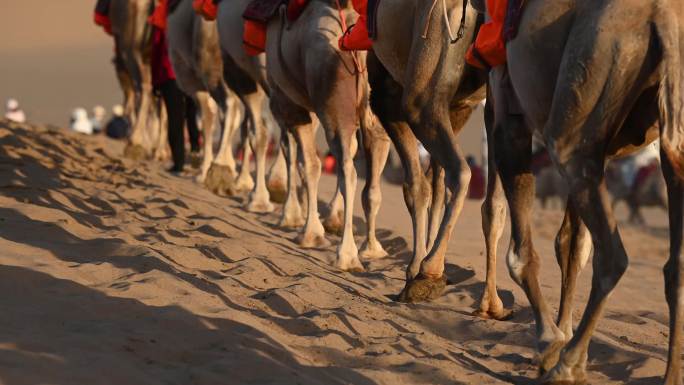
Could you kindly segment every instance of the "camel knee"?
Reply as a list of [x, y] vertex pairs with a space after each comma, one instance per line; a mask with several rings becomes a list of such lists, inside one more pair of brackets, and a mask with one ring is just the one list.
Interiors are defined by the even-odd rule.
[[363, 196], [363, 202], [365, 211], [370, 211], [371, 208], [380, 206], [382, 202], [382, 195], [381, 190], [379, 185], [367, 183], [364, 188], [362, 196]]

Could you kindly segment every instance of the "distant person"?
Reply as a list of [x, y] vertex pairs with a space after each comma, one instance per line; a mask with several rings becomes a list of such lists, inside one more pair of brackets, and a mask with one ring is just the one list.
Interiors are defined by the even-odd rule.
[[4, 117], [9, 120], [18, 123], [25, 123], [26, 119], [25, 113], [21, 109], [17, 100], [15, 99], [9, 99], [6, 104], [6, 111]]
[[148, 21], [152, 27], [152, 44], [151, 61], [153, 86], [161, 95], [167, 109], [168, 139], [172, 154], [173, 166], [167, 171], [173, 174], [182, 173], [185, 162], [185, 137], [184, 128], [187, 119], [191, 140], [192, 152], [199, 152], [199, 137], [196, 125], [196, 115], [194, 103], [190, 103], [188, 96], [183, 93], [176, 82], [176, 76], [171, 64], [168, 49], [166, 30], [169, 5], [167, 1], [160, 1]]
[[124, 108], [120, 105], [115, 105], [112, 109], [113, 116], [107, 124], [105, 130], [105, 134], [109, 137], [115, 139], [123, 139], [127, 137], [130, 129], [130, 125], [128, 121], [124, 116]]
[[91, 119], [91, 123], [93, 128], [93, 131], [96, 135], [102, 132], [105, 124], [106, 110], [103, 106], [98, 105], [93, 108], [93, 115]]
[[84, 134], [90, 135], [93, 133], [93, 129], [92, 124], [88, 117], [87, 110], [83, 108], [77, 108], [73, 110], [70, 123], [70, 127], [72, 131], [78, 132]]

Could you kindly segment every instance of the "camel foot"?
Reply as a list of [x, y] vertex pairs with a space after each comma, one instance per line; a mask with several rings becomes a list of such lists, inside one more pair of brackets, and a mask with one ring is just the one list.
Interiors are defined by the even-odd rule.
[[508, 309], [492, 310], [487, 310], [479, 309], [472, 312], [473, 316], [485, 319], [491, 319], [501, 321], [505, 321], [511, 319], [513, 316], [513, 311]]
[[344, 258], [340, 258], [339, 255], [335, 265], [339, 269], [343, 271], [352, 272], [365, 272], [365, 269], [358, 258], [359, 257]]
[[204, 181], [205, 186], [212, 192], [218, 195], [234, 195], [234, 171], [228, 166], [213, 163], [208, 171]]
[[562, 338], [560, 339], [549, 343], [542, 351], [538, 356], [537, 359], [539, 366], [539, 371], [540, 375], [544, 375], [556, 367], [559, 361], [560, 355], [562, 350], [566, 344], [565, 340]]
[[490, 292], [485, 291], [481, 300], [479, 308], [473, 312], [473, 316], [485, 319], [492, 319], [502, 321], [512, 318], [513, 312], [510, 310], [504, 308], [503, 304], [498, 295], [492, 296], [488, 294]]
[[377, 259], [387, 257], [388, 253], [384, 249], [379, 242], [375, 241], [370, 243], [366, 241], [361, 248], [360, 254], [362, 258], [367, 259]]
[[247, 210], [254, 213], [269, 213], [274, 210], [274, 206], [270, 201], [266, 200], [258, 199], [260, 200], [253, 200], [249, 202], [247, 206]]
[[271, 202], [280, 204], [284, 204], [286, 200], [288, 192], [286, 186], [282, 182], [278, 181], [276, 182], [272, 182], [268, 184], [267, 188], [270, 194], [270, 198]]
[[297, 216], [293, 215], [283, 216], [278, 225], [278, 226], [282, 228], [292, 229], [293, 228], [299, 228], [303, 227], [305, 223], [305, 220], [301, 215]]
[[235, 191], [238, 193], [247, 193], [253, 190], [255, 185], [251, 175], [247, 174], [241, 174], [238, 178], [235, 183]]
[[128, 143], [124, 150], [124, 157], [135, 161], [139, 161], [143, 160], [147, 158], [147, 151], [140, 145]]
[[342, 221], [341, 216], [336, 215], [332, 215], [327, 217], [323, 223], [323, 226], [326, 232], [326, 233], [339, 236], [342, 236], [344, 228], [343, 219]]
[[203, 159], [203, 155], [199, 152], [191, 152], [189, 155], [189, 162], [192, 168], [195, 169], [199, 169], [201, 166]]
[[447, 280], [445, 276], [436, 279], [425, 277], [419, 274], [416, 278], [407, 282], [405, 287], [399, 295], [399, 302], [411, 303], [424, 302], [433, 300], [441, 296], [446, 287]]
[[582, 366], [569, 367], [562, 363], [559, 363], [543, 376], [542, 376], [538, 382], [541, 385], [582, 385], [587, 384], [586, 373]]
[[325, 248], [331, 245], [330, 241], [326, 238], [324, 234], [303, 233], [298, 236], [295, 240], [295, 242], [304, 248]]

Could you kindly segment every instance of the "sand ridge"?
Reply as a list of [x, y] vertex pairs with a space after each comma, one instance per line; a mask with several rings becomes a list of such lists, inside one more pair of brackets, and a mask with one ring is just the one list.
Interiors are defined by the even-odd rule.
[[[450, 249], [447, 272], [450, 282], [444, 297], [427, 304], [399, 304], [392, 299], [403, 288], [410, 229], [399, 186], [384, 185], [379, 238], [393, 257], [368, 262], [368, 273], [344, 274], [331, 266], [335, 248], [303, 251], [292, 242], [296, 234], [276, 228], [278, 214], [254, 215], [242, 210], [240, 198], [219, 198], [192, 182], [192, 176], [169, 177], [157, 163], [136, 164], [120, 159], [123, 145], [106, 139], [78, 136], [58, 128], [4, 123], [0, 123], [0, 291], [0, 310], [0, 383], [115, 384], [531, 384], [535, 375], [532, 316], [523, 293], [508, 278], [502, 257], [498, 268], [501, 296], [516, 311], [512, 321], [500, 322], [472, 318], [482, 286], [483, 265], [478, 202], [467, 202]], [[649, 232], [637, 227], [623, 230], [632, 266], [613, 296], [590, 349], [589, 382], [596, 384], [657, 384], [664, 370], [667, 342], [667, 315], [662, 293], [661, 267], [667, 248], [667, 236], [660, 226]], [[536, 213], [535, 234], [543, 264], [542, 288], [554, 307], [558, 302], [558, 270], [552, 255], [552, 240], [561, 218], [559, 210]], [[590, 279], [590, 267], [581, 275], [576, 322], [586, 301]], [[322, 192], [330, 197], [335, 179], [323, 177]], [[357, 220], [357, 242], [361, 242], [362, 219]], [[504, 253], [508, 235], [503, 236], [499, 255]]]

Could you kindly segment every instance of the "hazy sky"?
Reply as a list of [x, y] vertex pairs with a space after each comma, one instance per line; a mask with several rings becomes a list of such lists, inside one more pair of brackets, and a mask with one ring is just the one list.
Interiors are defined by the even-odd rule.
[[99, 103], [110, 109], [112, 104], [121, 102], [121, 96], [111, 63], [113, 44], [111, 39], [91, 22], [95, 0], [0, 0], [0, 110], [4, 111], [4, 103], [9, 96], [18, 99], [32, 121], [47, 122], [63, 125], [67, 122], [72, 109], [79, 106], [89, 109]]

